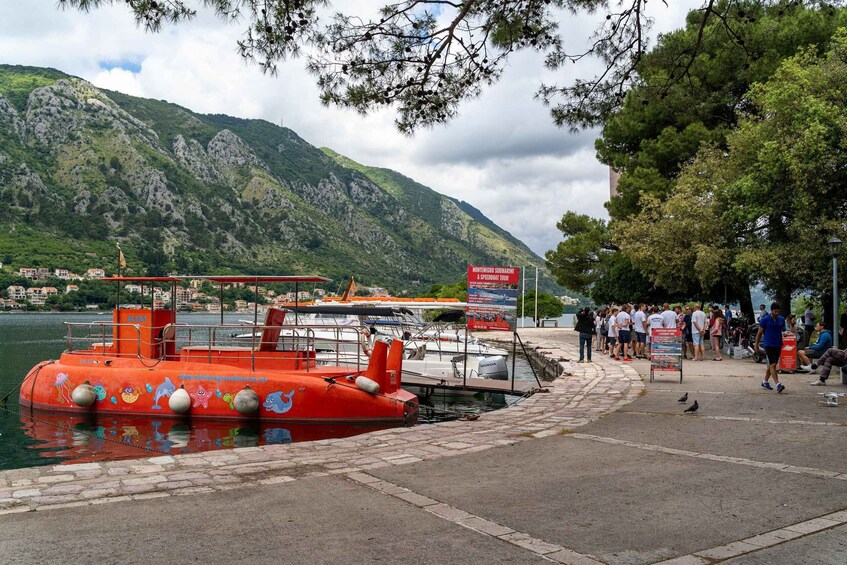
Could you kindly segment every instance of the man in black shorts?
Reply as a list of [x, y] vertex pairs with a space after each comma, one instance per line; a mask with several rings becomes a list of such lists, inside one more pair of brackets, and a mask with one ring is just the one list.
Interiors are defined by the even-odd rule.
[[780, 303], [774, 302], [771, 306], [771, 313], [761, 317], [757, 334], [755, 339], [754, 350], [758, 352], [760, 342], [763, 343], [766, 354], [766, 361], [767, 365], [765, 377], [760, 386], [768, 390], [773, 390], [768, 379], [773, 378], [778, 393], [782, 393], [786, 388], [779, 380], [777, 369], [782, 347], [782, 335], [785, 328], [785, 318], [780, 315]]

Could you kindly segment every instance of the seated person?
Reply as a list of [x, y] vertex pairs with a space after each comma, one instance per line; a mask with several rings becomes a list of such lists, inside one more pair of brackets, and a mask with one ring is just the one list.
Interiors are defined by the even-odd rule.
[[830, 347], [815, 363], [810, 366], [814, 369], [818, 369], [820, 376], [818, 380], [810, 383], [813, 386], [824, 386], [830, 374], [832, 367], [843, 368], [847, 363], [847, 350]]
[[798, 357], [800, 361], [800, 368], [807, 371], [812, 371], [811, 360], [821, 358], [826, 351], [833, 346], [833, 340], [831, 332], [827, 329], [824, 322], [819, 322], [815, 327], [818, 333], [818, 338], [815, 344], [801, 351], [798, 350]]

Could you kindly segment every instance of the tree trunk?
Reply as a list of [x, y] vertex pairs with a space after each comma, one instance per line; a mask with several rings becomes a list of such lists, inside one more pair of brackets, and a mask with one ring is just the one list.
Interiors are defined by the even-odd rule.
[[776, 301], [780, 303], [781, 309], [780, 314], [786, 318], [791, 314], [791, 297], [794, 289], [792, 285], [785, 281], [780, 281], [780, 283], [776, 293]]
[[744, 283], [736, 286], [734, 290], [738, 297], [741, 313], [751, 321], [754, 321], [754, 308], [749, 284]]

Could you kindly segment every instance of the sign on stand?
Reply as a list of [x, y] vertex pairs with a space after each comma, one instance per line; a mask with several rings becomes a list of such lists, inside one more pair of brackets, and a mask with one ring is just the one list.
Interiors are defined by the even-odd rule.
[[651, 332], [650, 369], [650, 382], [653, 382], [655, 371], [678, 371], [680, 375], [680, 383], [682, 382], [683, 368], [683, 349], [684, 345], [682, 333], [681, 329], [671, 328], [655, 328]]
[[519, 274], [519, 267], [494, 267], [468, 266], [468, 290], [466, 315], [468, 329], [475, 330], [494, 330], [509, 331], [515, 329]]
[[783, 343], [780, 354], [779, 363], [779, 371], [793, 372], [797, 370], [797, 348], [796, 335], [792, 332], [785, 332], [783, 335]]

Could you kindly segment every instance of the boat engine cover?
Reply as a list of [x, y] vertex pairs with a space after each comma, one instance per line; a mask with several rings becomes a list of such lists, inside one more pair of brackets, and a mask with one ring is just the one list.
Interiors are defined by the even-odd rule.
[[489, 379], [500, 380], [508, 380], [509, 376], [507, 367], [506, 358], [501, 356], [493, 356], [480, 359], [478, 371], [480, 377]]

